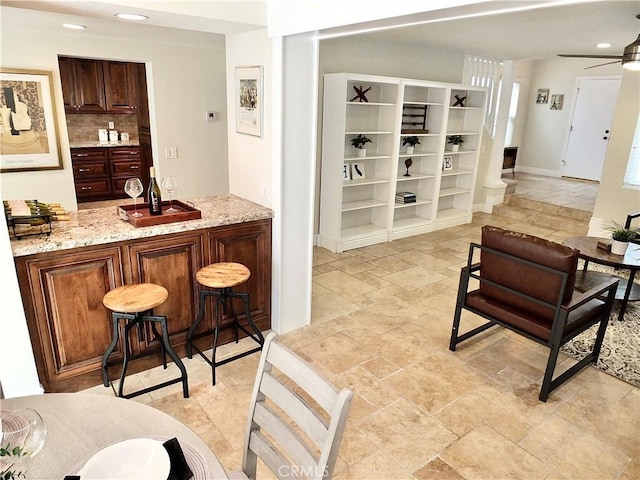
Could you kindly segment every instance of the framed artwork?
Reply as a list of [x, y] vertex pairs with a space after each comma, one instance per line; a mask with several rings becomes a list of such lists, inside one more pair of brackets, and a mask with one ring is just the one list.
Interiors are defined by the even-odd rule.
[[263, 87], [262, 66], [241, 66], [235, 68], [236, 98], [236, 132], [261, 137], [262, 133]]
[[11, 172], [59, 169], [63, 168], [59, 147], [51, 71], [46, 71], [0, 68], [0, 172]]
[[360, 162], [355, 162], [351, 163], [351, 179], [354, 180], [361, 179], [365, 179], [366, 177], [365, 171], [364, 164]]
[[537, 92], [536, 100], [536, 104], [547, 104], [549, 99], [549, 89], [538, 89]]
[[452, 170], [453, 168], [453, 157], [449, 156], [444, 156], [443, 159], [443, 170]]
[[342, 174], [344, 182], [345, 181], [347, 181], [351, 179], [351, 175], [350, 168], [349, 164], [345, 163], [343, 165], [343, 170]]
[[564, 94], [555, 94], [551, 96], [551, 102], [550, 109], [553, 110], [561, 110], [563, 106], [563, 104]]

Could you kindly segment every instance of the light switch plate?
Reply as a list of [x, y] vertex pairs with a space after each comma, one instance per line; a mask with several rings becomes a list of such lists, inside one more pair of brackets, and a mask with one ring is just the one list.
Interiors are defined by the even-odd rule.
[[177, 151], [177, 147], [166, 147], [165, 150], [165, 158], [168, 159], [177, 159], [178, 157]]

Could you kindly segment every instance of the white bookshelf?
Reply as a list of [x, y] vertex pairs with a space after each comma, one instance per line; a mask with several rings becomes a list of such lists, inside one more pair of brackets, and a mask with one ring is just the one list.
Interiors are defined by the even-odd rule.
[[[367, 75], [341, 73], [324, 75], [324, 106], [322, 140], [322, 170], [319, 245], [336, 252], [410, 236], [471, 221], [471, 211], [486, 98], [485, 90], [452, 84]], [[456, 153], [446, 151], [447, 135], [464, 135], [463, 150]], [[359, 157], [350, 140], [361, 133], [373, 141], [365, 145], [367, 155]], [[415, 146], [413, 153], [408, 153], [401, 144], [406, 136], [417, 136], [420, 143]], [[396, 192], [411, 192], [415, 194], [416, 201], [411, 203], [396, 202]], [[455, 95], [468, 97], [463, 106], [453, 107]], [[366, 102], [358, 98], [354, 87], [365, 91]], [[357, 172], [354, 177], [344, 178], [344, 172]], [[451, 168], [443, 169], [444, 156]]]

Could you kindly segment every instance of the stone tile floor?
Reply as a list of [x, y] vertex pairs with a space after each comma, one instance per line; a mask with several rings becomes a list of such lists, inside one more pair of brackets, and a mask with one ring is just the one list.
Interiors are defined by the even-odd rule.
[[502, 176], [506, 180], [514, 180], [517, 182], [516, 189], [516, 194], [521, 197], [544, 202], [593, 212], [599, 186], [598, 182], [563, 177], [561, 178], [544, 176], [519, 172], [516, 172], [514, 177], [509, 173]]
[[[478, 241], [481, 225], [491, 224], [559, 241], [568, 234], [511, 220], [496, 215], [476, 214], [471, 224], [337, 254], [321, 248], [314, 248], [312, 325], [283, 335], [281, 339], [338, 386], [347, 385], [356, 392], [335, 473], [335, 479], [591, 479], [640, 479], [640, 390], [590, 366], [552, 394], [546, 404], [537, 400], [548, 351], [544, 347], [497, 327], [459, 346], [457, 353], [447, 350], [460, 267], [465, 262], [469, 241]], [[188, 369], [191, 398], [183, 399], [178, 384], [137, 398], [185, 422], [206, 441], [228, 470], [241, 469], [242, 443], [251, 392], [259, 356], [255, 354], [218, 368], [218, 384], [212, 388], [210, 367], [201, 359], [184, 360]], [[155, 379], [174, 374], [159, 367], [130, 377], [126, 389], [151, 384]], [[249, 345], [244, 340], [238, 345], [224, 345], [222, 355]], [[574, 360], [561, 356], [559, 370], [568, 367]], [[98, 386], [87, 391], [112, 395], [111, 390]], [[475, 325], [478, 320], [466, 314], [462, 325]], [[258, 478], [273, 478], [263, 467]]]

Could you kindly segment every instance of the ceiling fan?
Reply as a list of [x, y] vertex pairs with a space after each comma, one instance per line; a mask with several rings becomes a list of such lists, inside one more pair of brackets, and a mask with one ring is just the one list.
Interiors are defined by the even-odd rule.
[[[622, 55], [593, 55], [571, 54], [556, 54], [561, 57], [576, 58], [610, 59], [615, 59], [615, 61], [599, 64], [584, 68], [587, 69], [598, 67], [622, 62], [623, 68], [636, 71], [640, 71], [640, 34], [638, 38], [632, 43], [626, 46]], [[640, 14], [635, 17], [640, 20]]]

